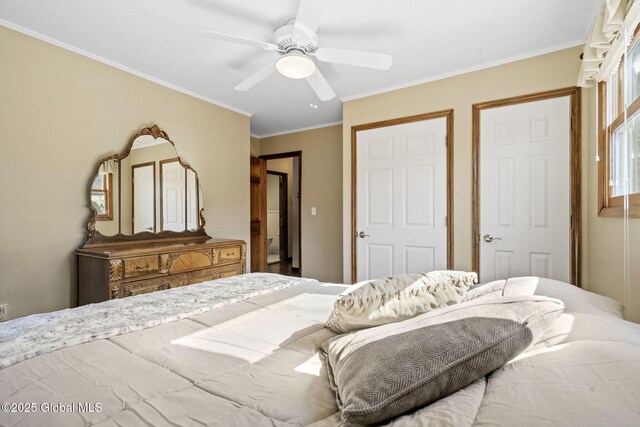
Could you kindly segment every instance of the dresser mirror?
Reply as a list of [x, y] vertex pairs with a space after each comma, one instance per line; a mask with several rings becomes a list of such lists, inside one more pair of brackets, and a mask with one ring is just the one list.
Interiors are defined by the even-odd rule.
[[179, 157], [174, 144], [165, 132], [155, 126], [143, 129], [132, 138], [125, 153], [111, 156], [100, 161], [90, 185], [89, 197], [92, 216], [88, 224], [89, 237], [86, 244], [94, 244], [170, 238], [207, 236], [204, 231], [203, 204], [203, 194], [196, 171]]

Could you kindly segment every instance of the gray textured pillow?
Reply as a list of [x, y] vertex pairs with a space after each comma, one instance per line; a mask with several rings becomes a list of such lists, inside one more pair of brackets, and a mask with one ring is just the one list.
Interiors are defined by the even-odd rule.
[[345, 421], [368, 424], [384, 421], [444, 397], [470, 384], [503, 365], [533, 344], [560, 315], [564, 307], [562, 301], [540, 296], [513, 296], [507, 297], [482, 298], [437, 310], [405, 321], [363, 330], [333, 338], [322, 345], [321, 352], [326, 364], [330, 382]]
[[433, 271], [428, 273], [406, 274], [393, 276], [360, 283], [351, 287], [336, 300], [333, 310], [325, 325], [339, 334], [404, 320], [435, 309], [458, 303], [470, 285], [478, 279], [476, 273], [472, 273], [460, 271]]

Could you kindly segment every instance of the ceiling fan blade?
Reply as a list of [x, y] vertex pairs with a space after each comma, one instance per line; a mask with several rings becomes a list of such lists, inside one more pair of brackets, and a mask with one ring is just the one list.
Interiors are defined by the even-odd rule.
[[246, 91], [250, 89], [258, 83], [270, 75], [275, 71], [275, 61], [274, 61], [261, 68], [256, 72], [243, 81], [237, 85], [234, 89], [238, 91]]
[[333, 90], [325, 78], [316, 67], [316, 71], [311, 75], [306, 78], [307, 81], [314, 91], [322, 101], [327, 101], [332, 99], [336, 96]]
[[325, 15], [328, 9], [327, 3], [323, 0], [301, 0], [300, 6], [295, 21], [293, 35], [296, 36], [308, 38], [313, 37]]
[[324, 62], [336, 63], [384, 70], [388, 70], [392, 64], [392, 57], [388, 55], [375, 53], [329, 48], [320, 48], [313, 54], [317, 59]]
[[246, 38], [238, 36], [221, 33], [217, 32], [201, 29], [196, 32], [197, 35], [217, 40], [225, 41], [240, 44], [263, 48], [263, 49], [271, 51], [278, 50], [278, 47], [274, 44]]

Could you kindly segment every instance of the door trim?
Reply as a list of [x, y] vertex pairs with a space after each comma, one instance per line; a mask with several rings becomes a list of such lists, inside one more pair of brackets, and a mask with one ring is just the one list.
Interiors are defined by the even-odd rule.
[[356, 225], [357, 211], [357, 132], [367, 130], [434, 119], [446, 117], [446, 124], [447, 134], [446, 138], [447, 144], [447, 161], [446, 165], [447, 173], [447, 268], [451, 269], [453, 265], [453, 238], [454, 234], [453, 225], [453, 168], [454, 164], [453, 159], [454, 154], [453, 145], [453, 134], [454, 130], [453, 123], [453, 109], [449, 109], [440, 111], [392, 119], [358, 125], [351, 127], [351, 282], [354, 283], [357, 279]]
[[479, 174], [480, 164], [480, 114], [482, 110], [549, 99], [570, 96], [570, 102], [570, 213], [571, 217], [570, 226], [570, 281], [581, 288], [581, 90], [577, 87], [569, 87], [560, 89], [519, 96], [479, 103], [472, 105], [472, 269], [480, 276], [480, 202], [479, 198], [480, 190]]
[[302, 267], [303, 263], [302, 254], [302, 202], [303, 198], [302, 177], [303, 172], [302, 151], [293, 151], [291, 152], [279, 153], [259, 156], [259, 158], [265, 160], [297, 157], [299, 162], [298, 173], [298, 187], [299, 191], [298, 210], [297, 214], [298, 216], [298, 225], [297, 229], [298, 233], [298, 248], [299, 272], [302, 276]]

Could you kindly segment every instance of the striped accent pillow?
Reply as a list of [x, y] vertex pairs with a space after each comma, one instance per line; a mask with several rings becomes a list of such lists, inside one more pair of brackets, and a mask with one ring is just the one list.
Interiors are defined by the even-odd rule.
[[337, 333], [344, 333], [394, 322], [398, 322], [439, 308], [458, 303], [471, 285], [478, 280], [476, 273], [470, 272], [445, 270], [421, 273], [396, 275], [360, 283], [352, 286], [339, 296], [334, 305], [334, 309], [325, 325]]

